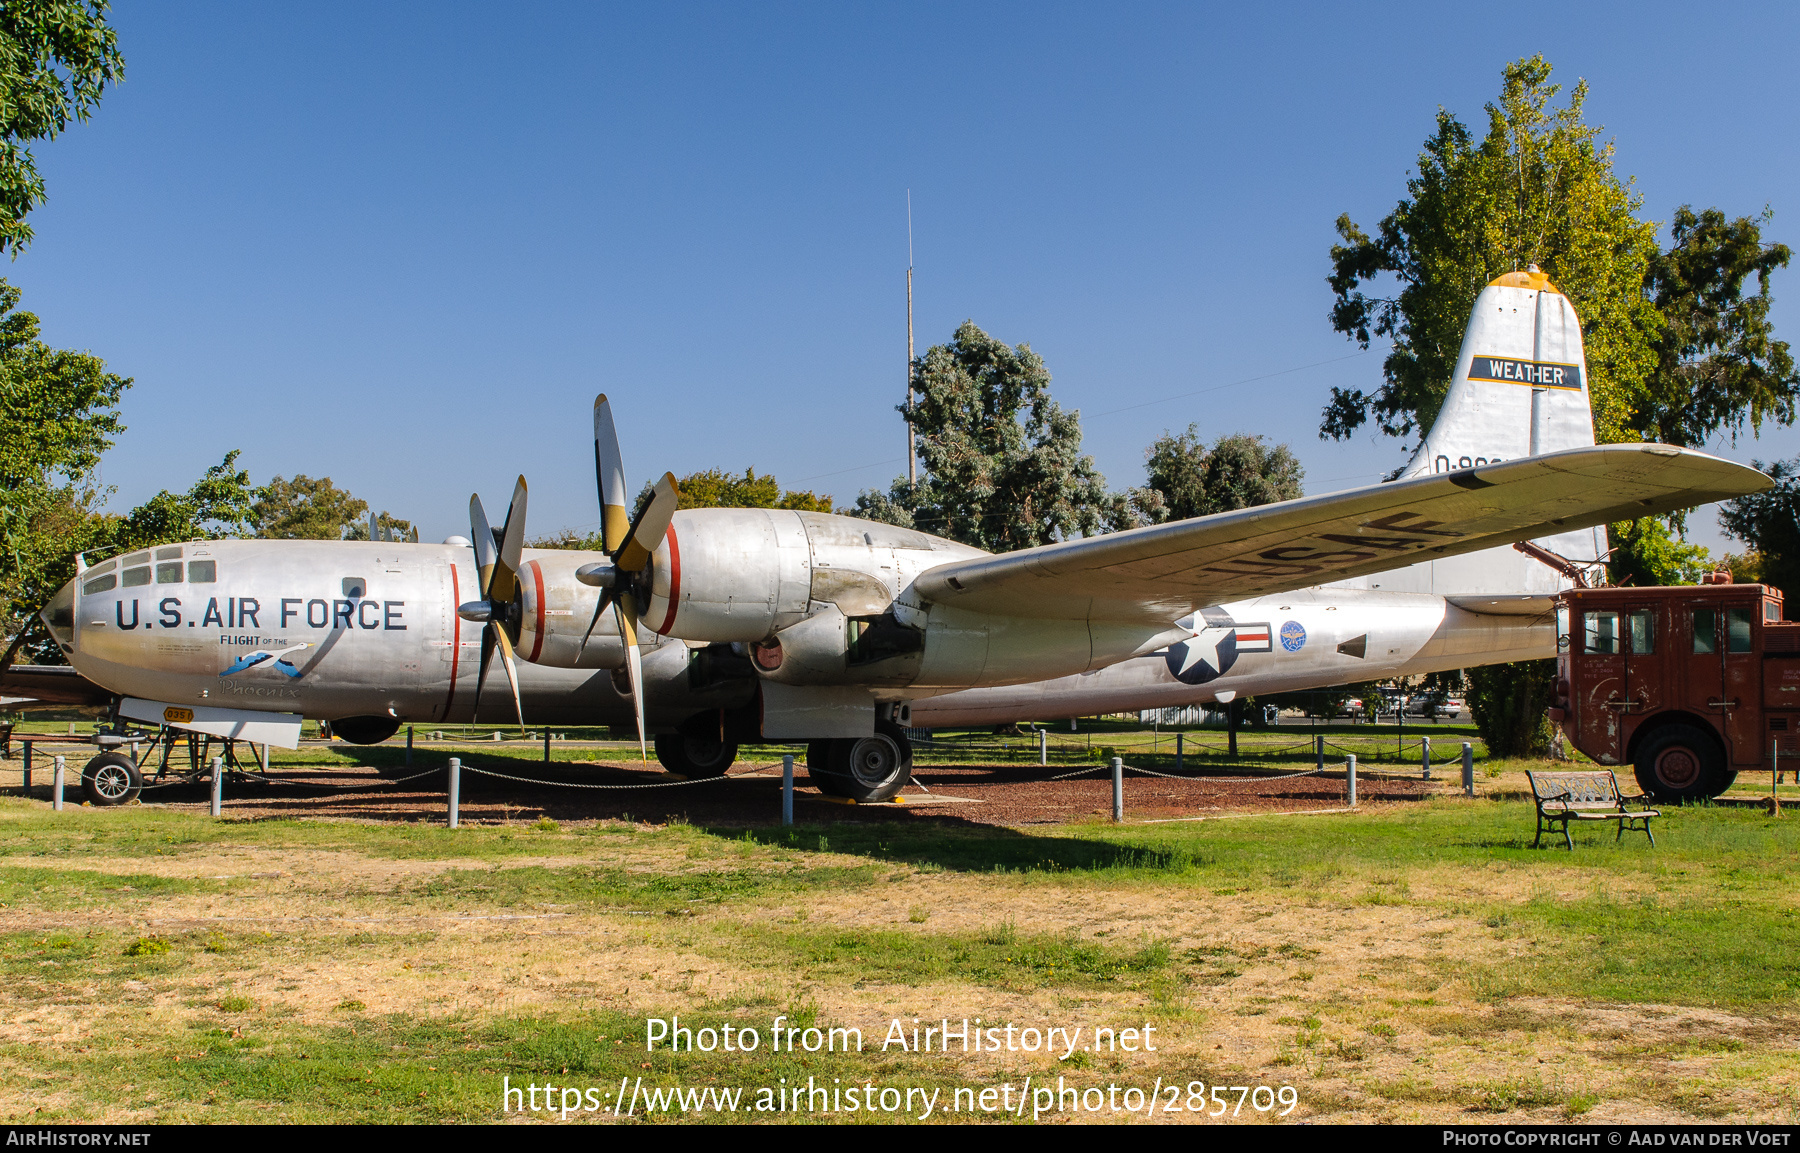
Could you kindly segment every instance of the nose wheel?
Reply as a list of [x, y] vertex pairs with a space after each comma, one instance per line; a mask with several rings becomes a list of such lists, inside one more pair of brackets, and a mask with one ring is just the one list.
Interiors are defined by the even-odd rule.
[[97, 807], [106, 807], [123, 805], [138, 797], [142, 787], [142, 777], [136, 764], [131, 758], [121, 753], [107, 752], [96, 756], [85, 766], [82, 776], [82, 790], [87, 800]]

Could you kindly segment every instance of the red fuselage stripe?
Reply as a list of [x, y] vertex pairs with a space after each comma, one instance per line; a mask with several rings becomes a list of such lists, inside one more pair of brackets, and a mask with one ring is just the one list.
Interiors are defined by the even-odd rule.
[[527, 566], [533, 571], [537, 601], [535, 635], [533, 648], [526, 659], [533, 662], [537, 660], [542, 648], [545, 630], [545, 596], [542, 572], [538, 562], [534, 561]]
[[460, 616], [456, 611], [460, 601], [460, 589], [456, 564], [452, 561], [450, 568], [453, 592], [451, 609], [453, 625], [452, 651], [450, 655], [450, 667], [449, 690], [447, 694], [443, 719], [448, 721], [456, 689], [460, 651]]
[[669, 603], [667, 613], [660, 628], [655, 631], [667, 636], [674, 625], [679, 605], [681, 569], [678, 542], [672, 524], [666, 534], [670, 559], [670, 582], [668, 598]]

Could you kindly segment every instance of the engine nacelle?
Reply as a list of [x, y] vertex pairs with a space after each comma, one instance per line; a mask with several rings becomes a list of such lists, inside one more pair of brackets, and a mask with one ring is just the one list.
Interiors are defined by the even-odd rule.
[[918, 573], [949, 561], [984, 555], [980, 551], [900, 527], [850, 517], [775, 509], [708, 509], [678, 511], [652, 562], [651, 594], [643, 618], [647, 629], [689, 641], [754, 643], [764, 641], [802, 622], [830, 604], [846, 618], [879, 617]]
[[581, 565], [605, 559], [605, 555], [571, 550], [526, 550], [520, 569], [520, 631], [517, 652], [524, 659], [546, 666], [565, 668], [618, 669], [624, 664], [624, 650], [615, 613], [610, 609], [600, 617], [584, 650], [581, 643], [603, 590], [579, 583], [573, 574]]

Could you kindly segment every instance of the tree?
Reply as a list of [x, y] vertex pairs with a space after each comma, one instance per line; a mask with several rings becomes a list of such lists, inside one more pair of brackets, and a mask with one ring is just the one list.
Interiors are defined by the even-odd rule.
[[1466, 670], [1469, 686], [1468, 701], [1474, 721], [1491, 757], [1542, 757], [1548, 752], [1552, 733], [1546, 710], [1555, 677], [1555, 660], [1538, 660], [1474, 667]]
[[162, 543], [250, 535], [253, 507], [258, 491], [250, 485], [248, 472], [234, 468], [239, 452], [235, 450], [227, 453], [220, 464], [210, 467], [201, 478], [183, 494], [173, 494], [165, 490], [123, 516], [112, 520], [109, 544], [118, 549], [139, 549]]
[[[1332, 248], [1333, 327], [1367, 348], [1375, 336], [1392, 337], [1382, 385], [1374, 394], [1334, 388], [1321, 425], [1321, 436], [1343, 440], [1372, 416], [1385, 434], [1403, 437], [1430, 427], [1448, 389], [1472, 304], [1483, 287], [1500, 274], [1539, 265], [1568, 297], [1582, 318], [1597, 436], [1602, 442], [1625, 439], [1648, 413], [1647, 387], [1658, 366], [1655, 340], [1663, 323], [1644, 286], [1657, 257], [1654, 223], [1636, 219], [1642, 198], [1613, 173], [1613, 152], [1581, 118], [1588, 87], [1579, 81], [1562, 108], [1551, 107], [1561, 87], [1548, 83], [1551, 67], [1540, 55], [1505, 66], [1499, 103], [1487, 105], [1488, 131], [1478, 144], [1465, 125], [1441, 108], [1407, 193], [1371, 238], [1345, 214], [1336, 223], [1342, 242]], [[1402, 286], [1396, 297], [1368, 297], [1360, 286], [1384, 275], [1392, 275]]]
[[[1787, 245], [1763, 243], [1760, 227], [1771, 218], [1766, 209], [1760, 218], [1741, 217], [1729, 223], [1717, 208], [1696, 214], [1686, 205], [1676, 209], [1669, 250], [1655, 257], [1645, 281], [1662, 323], [1655, 370], [1633, 416], [1632, 427], [1645, 439], [1686, 446], [1703, 445], [1718, 431], [1728, 430], [1734, 441], [1747, 420], [1755, 433], [1767, 418], [1784, 426], [1793, 423], [1799, 379], [1787, 343], [1772, 338], [1768, 278], [1774, 269], [1787, 266], [1791, 254]], [[1745, 296], [1745, 282], [1754, 274], [1758, 292]]]
[[124, 65], [113, 30], [104, 23], [109, 4], [102, 0], [9, 0], [0, 7], [0, 250], [17, 254], [34, 235], [24, 218], [46, 198], [44, 184], [27, 144], [56, 138], [72, 120], [85, 121], [95, 109], [107, 85], [122, 80]]
[[1664, 519], [1642, 518], [1632, 521], [1615, 523], [1607, 526], [1612, 548], [1607, 564], [1609, 582], [1614, 585], [1657, 586], [1695, 583], [1714, 568], [1709, 552], [1705, 547], [1688, 543], [1674, 534]]
[[268, 539], [343, 540], [368, 511], [368, 503], [333, 485], [329, 477], [314, 479], [299, 473], [290, 480], [278, 475], [258, 491], [249, 515], [256, 537]]
[[948, 344], [933, 347], [915, 361], [916, 400], [910, 417], [919, 434], [919, 455], [924, 477], [915, 485], [898, 478], [887, 493], [864, 490], [850, 514], [920, 529], [995, 552], [1012, 551], [1078, 535], [1086, 536], [1131, 522], [1125, 499], [1108, 493], [1091, 457], [1082, 454], [1078, 414], [1064, 411], [1049, 395], [1050, 376], [1041, 358], [1024, 344], [1011, 348], [965, 320]]
[[1128, 494], [1133, 508], [1147, 524], [1186, 519], [1301, 497], [1303, 468], [1287, 445], [1266, 446], [1261, 435], [1237, 434], [1219, 436], [1210, 449], [1203, 444], [1197, 423], [1192, 425], [1181, 435], [1164, 434], [1147, 449], [1147, 485]]
[[[798, 490], [783, 491], [772, 475], [759, 476], [749, 467], [741, 477], [719, 469], [705, 470], [677, 479], [680, 496], [679, 508], [724, 507], [781, 508], [802, 511], [833, 512], [832, 502], [829, 497]], [[644, 500], [651, 486], [646, 485]]]
[[1757, 460], [1752, 464], [1775, 480], [1775, 486], [1767, 491], [1736, 498], [1722, 504], [1718, 522], [1728, 535], [1749, 545], [1758, 561], [1753, 572], [1747, 565], [1743, 572], [1734, 567], [1734, 577], [1741, 580], [1760, 580], [1800, 597], [1800, 458], [1765, 465]]

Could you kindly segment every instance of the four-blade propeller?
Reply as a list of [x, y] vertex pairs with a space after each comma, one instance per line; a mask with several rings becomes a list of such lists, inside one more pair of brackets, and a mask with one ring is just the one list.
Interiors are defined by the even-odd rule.
[[525, 478], [519, 477], [503, 528], [497, 532], [491, 529], [478, 495], [472, 495], [470, 504], [471, 532], [482, 599], [460, 605], [457, 612], [463, 619], [484, 624], [473, 719], [478, 719], [481, 698], [492, 655], [498, 648], [514, 700], [516, 717], [523, 728], [522, 704], [513, 650], [519, 636], [520, 624], [519, 571], [528, 493]]
[[649, 598], [651, 559], [664, 538], [680, 500], [673, 473], [666, 473], [654, 485], [650, 498], [634, 520], [627, 522], [626, 487], [623, 461], [607, 397], [601, 393], [594, 405], [594, 429], [596, 476], [602, 512], [602, 542], [610, 561], [583, 565], [575, 574], [580, 582], [603, 590], [582, 642], [583, 651], [608, 604], [612, 605], [618, 622], [632, 693], [642, 756], [647, 760], [642, 669], [637, 642], [639, 619]]

